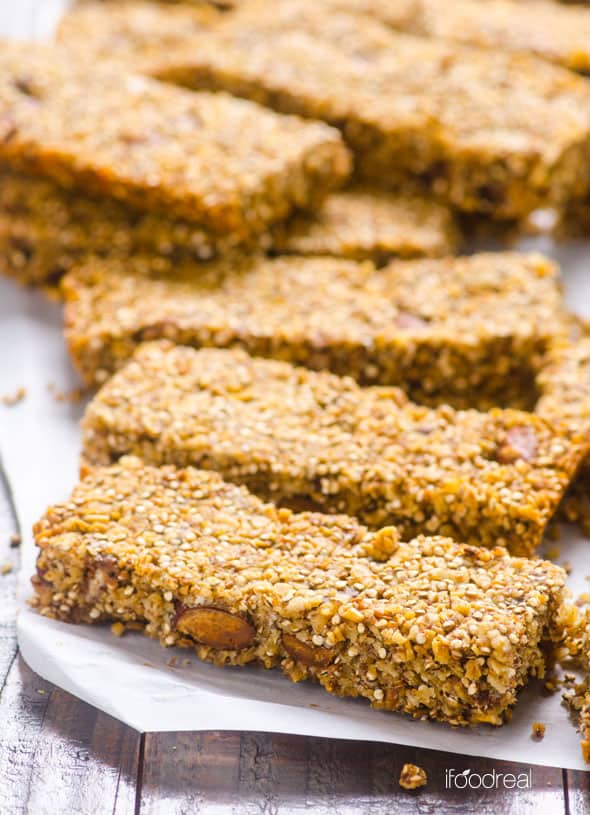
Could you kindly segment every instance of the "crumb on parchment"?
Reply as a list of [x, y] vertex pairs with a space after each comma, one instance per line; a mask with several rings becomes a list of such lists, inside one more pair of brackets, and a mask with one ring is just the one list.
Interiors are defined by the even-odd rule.
[[27, 388], [21, 386], [16, 389], [16, 391], [10, 394], [5, 394], [0, 397], [2, 404], [8, 407], [12, 407], [18, 404], [26, 398], [27, 392]]
[[546, 729], [546, 725], [540, 722], [536, 721], [532, 725], [532, 738], [535, 740], [540, 741], [544, 738]]

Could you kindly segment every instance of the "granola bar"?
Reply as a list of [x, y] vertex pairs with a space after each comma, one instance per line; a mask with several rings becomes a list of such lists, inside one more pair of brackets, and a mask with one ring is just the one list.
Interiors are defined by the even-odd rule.
[[582, 73], [590, 73], [590, 14], [587, 8], [563, 6], [547, 0], [529, 0], [525, 3], [512, 0], [454, 0], [451, 4], [446, 0], [326, 0], [329, 7], [341, 8], [369, 14], [398, 30], [423, 36], [440, 38], [480, 47], [534, 54], [542, 58]]
[[334, 193], [327, 198], [320, 210], [311, 215], [300, 215], [275, 229], [272, 241], [272, 249], [279, 254], [326, 255], [362, 260], [370, 259], [380, 265], [395, 257], [408, 258], [451, 254], [458, 246], [458, 230], [451, 211], [440, 203], [417, 195], [394, 193], [361, 187], [355, 187]]
[[[171, 218], [159, 213], [140, 211], [113, 199], [78, 194], [61, 188], [51, 180], [2, 168], [0, 172], [0, 254], [2, 271], [27, 284], [56, 283], [62, 275], [89, 254], [114, 255], [124, 258], [135, 252], [145, 252], [176, 258], [183, 256], [201, 261], [234, 250], [237, 238], [232, 232], [215, 234], [185, 219]], [[252, 248], [269, 244], [269, 234], [253, 237], [249, 242]]]
[[[395, 32], [366, 15], [350, 14], [299, 0], [280, 0], [269, 15], [267, 3], [248, 4], [208, 30], [188, 37], [186, 45], [173, 51], [167, 49], [141, 68], [156, 77], [194, 88], [222, 89], [286, 112], [324, 120], [339, 127], [355, 155], [356, 172], [360, 179], [396, 188], [417, 180], [425, 188], [461, 209], [502, 218], [521, 218], [535, 208], [583, 194], [589, 185], [588, 172], [590, 89], [580, 76], [532, 56], [487, 50]], [[92, 34], [83, 40], [86, 48], [92, 52]], [[105, 41], [101, 30], [98, 47]]]
[[590, 763], [590, 680], [587, 678], [575, 687], [572, 692], [564, 695], [565, 701], [571, 709], [576, 718], [581, 735], [581, 747], [583, 758], [586, 763]]
[[557, 267], [540, 254], [484, 253], [467, 257], [393, 262], [377, 272], [372, 264], [328, 258], [224, 258], [195, 270], [195, 265], [139, 256], [122, 261], [93, 258], [64, 278], [66, 336], [73, 361], [87, 384], [101, 383], [129, 358], [139, 343], [148, 339], [168, 338], [182, 345], [226, 347], [240, 345], [252, 353], [352, 376], [363, 384], [401, 385], [417, 400], [431, 403], [452, 402], [457, 406], [534, 405], [533, 381], [537, 362], [560, 329], [563, 311]]
[[162, 645], [192, 647], [200, 658], [221, 665], [242, 665], [256, 661], [266, 668], [280, 668], [292, 681], [313, 678], [332, 694], [368, 699], [374, 707], [461, 725], [484, 722], [501, 725], [529, 676], [543, 676], [548, 641], [556, 636], [552, 622], [563, 600], [564, 572], [546, 561], [510, 558], [504, 549], [485, 550], [463, 545], [442, 537], [421, 537], [405, 542], [394, 527], [372, 533], [351, 517], [293, 512], [262, 503], [244, 489], [224, 482], [215, 474], [192, 469], [154, 468], [125, 457], [117, 466], [91, 471], [75, 489], [69, 502], [50, 508], [34, 529], [39, 549], [34, 604], [43, 615], [71, 622], [117, 622], [159, 639]]
[[[0, 252], [4, 257], [3, 270], [28, 284], [55, 280], [89, 254], [128, 256], [136, 251], [201, 260], [229, 252], [236, 247], [233, 234], [214, 235], [185, 220], [132, 209], [115, 200], [85, 196], [63, 190], [47, 179], [0, 169]], [[301, 214], [251, 241], [251, 249], [260, 248], [282, 253], [319, 254], [373, 259], [382, 263], [393, 257], [449, 254], [457, 245], [458, 231], [451, 213], [446, 207], [421, 197], [351, 189], [329, 196], [313, 218]]]
[[[565, 339], [553, 345], [547, 355], [537, 378], [537, 385], [540, 396], [535, 412], [551, 420], [560, 420], [570, 427], [572, 434], [590, 436], [590, 338], [582, 338], [572, 342]], [[560, 513], [564, 519], [579, 524], [586, 533], [590, 536], [590, 457], [584, 462], [560, 509]]]
[[49, 178], [62, 187], [77, 189], [88, 195], [106, 195], [137, 209], [164, 213], [169, 217], [184, 218], [215, 234], [231, 234], [238, 243], [266, 231], [270, 224], [286, 219], [294, 208], [313, 207], [349, 173], [349, 155], [337, 132], [322, 123], [305, 122], [295, 117], [281, 117], [253, 104], [221, 94], [196, 94], [142, 77], [123, 73], [115, 66], [84, 67], [58, 48], [6, 42], [0, 52], [0, 162], [10, 168]]
[[278, 361], [249, 357], [243, 350], [193, 349], [162, 342], [143, 344], [129, 364], [105, 384], [88, 408], [83, 423], [83, 457], [91, 465], [109, 464], [125, 453], [140, 455], [148, 464], [192, 465], [215, 470], [269, 499], [299, 506], [303, 501], [328, 512], [345, 512], [370, 525], [398, 524], [403, 534], [432, 533], [448, 535], [480, 546], [506, 545], [513, 554], [531, 555], [589, 445], [586, 440], [568, 436], [536, 416], [516, 410], [456, 411], [446, 405], [434, 410], [408, 402], [400, 390], [377, 387], [362, 389], [351, 379], [315, 372]]

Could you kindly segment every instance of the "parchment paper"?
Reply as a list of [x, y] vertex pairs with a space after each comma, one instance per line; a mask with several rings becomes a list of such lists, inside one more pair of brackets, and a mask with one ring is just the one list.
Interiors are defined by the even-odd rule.
[[[217, 668], [200, 662], [188, 650], [166, 649], [134, 632], [115, 638], [107, 627], [67, 625], [43, 618], [27, 607], [35, 556], [30, 528], [50, 503], [66, 499], [77, 478], [79, 443], [78, 423], [84, 405], [56, 401], [54, 392], [65, 392], [79, 384], [68, 362], [61, 334], [61, 309], [38, 293], [21, 289], [10, 281], [0, 279], [0, 395], [13, 393], [22, 385], [28, 390], [24, 401], [13, 407], [0, 406], [0, 454], [12, 488], [23, 536], [19, 597], [18, 637], [21, 653], [32, 669], [48, 680], [141, 731], [210, 730], [254, 730], [395, 743], [528, 763], [583, 769], [578, 738], [558, 695], [543, 697], [539, 683], [532, 683], [522, 694], [511, 723], [499, 729], [488, 726], [457, 731], [441, 724], [414, 721], [400, 715], [371, 710], [366, 702], [336, 699], [310, 683], [293, 684], [278, 673], [254, 668]], [[566, 296], [572, 309], [590, 316], [590, 242], [554, 247], [548, 241], [536, 240], [527, 244], [555, 254], [565, 267]], [[47, 35], [67, 0], [23, 0], [0, 6], [0, 33], [21, 37]], [[588, 588], [584, 575], [590, 575], [590, 542], [572, 529], [562, 530], [560, 562], [569, 561], [573, 567], [569, 585], [576, 594]], [[531, 724], [540, 720], [548, 726], [543, 742], [531, 742]]]

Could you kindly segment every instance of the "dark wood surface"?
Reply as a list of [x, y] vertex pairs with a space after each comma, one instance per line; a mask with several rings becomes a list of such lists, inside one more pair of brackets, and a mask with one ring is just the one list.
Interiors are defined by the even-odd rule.
[[[395, 746], [292, 736], [230, 732], [139, 734], [33, 674], [18, 655], [15, 634], [15, 587], [18, 550], [10, 546], [10, 538], [17, 530], [7, 490], [0, 488], [0, 564], [13, 561], [16, 570], [0, 577], [0, 815], [193, 815], [218, 815], [222, 813], [278, 815], [307, 812], [323, 815], [374, 815], [468, 813], [503, 815], [526, 813], [590, 815], [590, 774], [532, 767], [532, 790], [467, 791], [445, 790], [445, 769], [528, 773], [528, 766]], [[430, 781], [424, 789], [408, 793], [398, 786], [399, 771], [406, 761], [425, 767]]]

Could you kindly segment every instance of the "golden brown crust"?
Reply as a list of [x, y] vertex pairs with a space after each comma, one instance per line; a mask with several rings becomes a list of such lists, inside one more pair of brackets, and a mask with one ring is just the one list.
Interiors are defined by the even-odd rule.
[[[351, 517], [296, 513], [263, 504], [242, 488], [223, 482], [214, 472], [147, 467], [136, 459], [124, 459], [116, 466], [91, 472], [64, 504], [50, 508], [34, 529], [40, 551], [33, 604], [45, 615], [73, 622], [116, 621], [119, 634], [124, 626], [137, 627], [164, 644], [192, 647], [200, 657], [222, 665], [258, 661], [267, 668], [279, 667], [292, 679], [316, 678], [332, 694], [366, 697], [373, 706], [457, 724], [484, 722], [500, 725], [529, 675], [542, 676], [545, 666], [545, 642], [558, 635], [551, 625], [563, 597], [564, 572], [545, 561], [510, 558], [503, 549], [473, 549], [440, 537], [399, 541], [385, 562], [372, 560], [373, 535]], [[195, 630], [177, 623], [189, 610], [208, 619]], [[228, 636], [228, 630], [241, 632], [237, 640]]]

